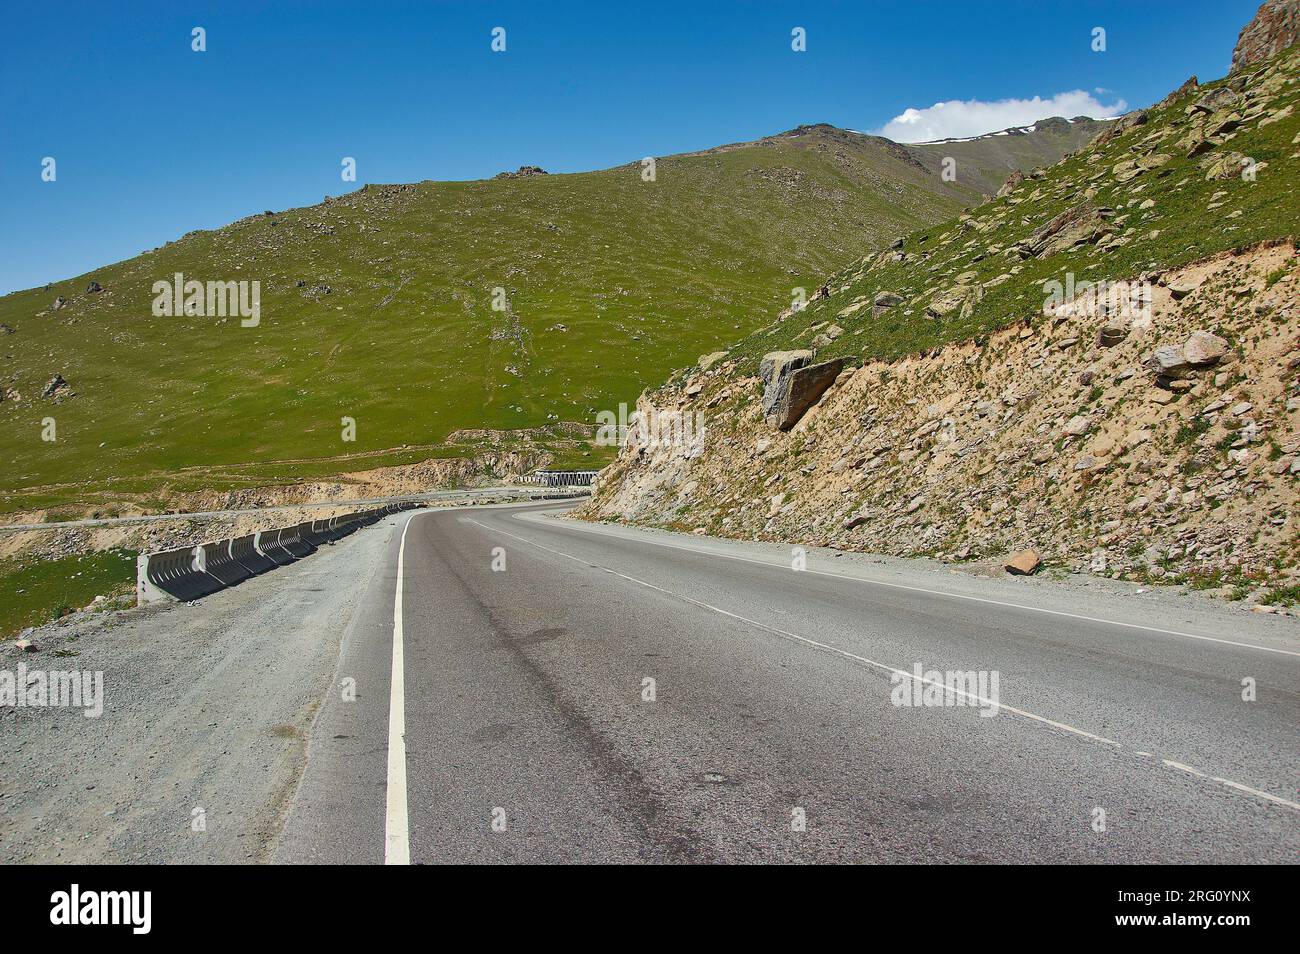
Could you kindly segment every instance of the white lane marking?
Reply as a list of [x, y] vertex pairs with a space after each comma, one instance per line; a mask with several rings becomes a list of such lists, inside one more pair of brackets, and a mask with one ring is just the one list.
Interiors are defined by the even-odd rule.
[[1290, 808], [1300, 810], [1300, 804], [1252, 787], [1224, 778], [1215, 776], [1212, 780], [1227, 786]]
[[[594, 563], [589, 560], [571, 555], [501, 529], [492, 527], [470, 518], [471, 522], [493, 533], [499, 533], [540, 549], [654, 590], [683, 601], [734, 619], [789, 640], [829, 652], [911, 680], [947, 688], [940, 683], [922, 678], [918, 680], [914, 674], [812, 639], [762, 623]], [[1300, 810], [1300, 804], [1258, 789], [1220, 777], [1212, 776], [1175, 761], [1162, 759], [1163, 764], [1202, 779], [1207, 779], [1295, 810]], [[1124, 744], [998, 701], [996, 706], [1023, 717], [1093, 741], [1123, 749]], [[952, 690], [984, 705], [994, 705], [993, 701], [959, 690]], [[1150, 753], [1138, 752], [1142, 756]]]
[[411, 514], [403, 528], [397, 564], [397, 579], [395, 588], [388, 735], [385, 835], [385, 865], [410, 865], [410, 860], [404, 713], [404, 661], [403, 592], [405, 537], [416, 514]]
[[[852, 576], [845, 574], [807, 568], [803, 572], [838, 579], [935, 595], [1076, 619], [1084, 621], [1224, 644], [1278, 654], [1300, 657], [1300, 652], [1143, 625], [1099, 618], [1068, 612], [906, 584]], [[636, 542], [689, 552], [701, 556], [715, 556], [772, 568], [783, 568], [785, 564], [752, 558], [717, 550], [704, 550], [645, 538]], [[596, 528], [577, 524], [565, 524], [567, 529], [624, 539]], [[536, 515], [525, 513], [512, 515], [515, 519], [536, 520]]]
[[1162, 759], [1162, 763], [1168, 767], [1187, 773], [1200, 778], [1207, 778], [1206, 774], [1184, 764], [1168, 759]]

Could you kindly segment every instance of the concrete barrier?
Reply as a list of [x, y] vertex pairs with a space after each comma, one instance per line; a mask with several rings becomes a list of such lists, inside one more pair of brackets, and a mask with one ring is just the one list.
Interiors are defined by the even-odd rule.
[[250, 534], [230, 539], [229, 544], [229, 550], [231, 557], [240, 563], [252, 575], [260, 574], [277, 566], [274, 560], [259, 552], [255, 545], [256, 534]]
[[313, 547], [317, 548], [333, 541], [328, 531], [328, 521], [311, 521], [300, 525], [303, 539]]
[[140, 554], [137, 559], [137, 603], [142, 604], [160, 601], [190, 601], [237, 584], [251, 577], [310, 555], [321, 545], [331, 542], [387, 517], [420, 506], [413, 502], [403, 502], [345, 514], [323, 521], [309, 521], [282, 528], [158, 552]]
[[231, 556], [229, 545], [230, 539], [202, 544], [197, 548], [203, 551], [206, 572], [220, 580], [226, 586], [233, 586], [252, 576], [251, 572]]
[[206, 559], [202, 546], [178, 548], [151, 554], [140, 554], [137, 560], [137, 603], [145, 603], [166, 600], [190, 601], [224, 588], [222, 581], [206, 571]]
[[280, 545], [279, 540], [283, 531], [278, 529], [254, 533], [254, 546], [257, 551], [277, 565], [281, 566], [294, 562], [296, 558], [286, 549]]
[[291, 553], [296, 558], [300, 559], [313, 553], [317, 548], [304, 538], [303, 531], [304, 527], [310, 528], [310, 522], [295, 525], [281, 530], [280, 545]]

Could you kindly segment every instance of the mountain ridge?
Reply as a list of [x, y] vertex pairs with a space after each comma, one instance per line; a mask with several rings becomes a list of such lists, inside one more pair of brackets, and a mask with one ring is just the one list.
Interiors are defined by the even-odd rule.
[[[818, 126], [745, 144], [657, 159], [655, 181], [644, 181], [640, 162], [592, 172], [453, 182], [370, 184], [312, 206], [246, 216], [217, 230], [197, 230], [131, 259], [0, 299], [6, 361], [0, 386], [0, 461], [6, 462], [4, 486], [14, 511], [45, 507], [167, 507], [167, 500], [203, 489], [236, 491], [334, 475], [327, 462], [344, 454], [370, 453], [379, 465], [409, 466], [427, 458], [414, 448], [439, 446], [438, 455], [477, 458], [482, 447], [440, 447], [450, 434], [485, 429], [515, 432], [564, 420], [592, 424], [597, 410], [613, 408], [698, 350], [758, 325], [766, 313], [827, 270], [924, 222], [939, 220], [978, 198], [988, 181], [1004, 178], [1006, 159], [962, 161], [956, 182], [946, 182], [899, 144]], [[241, 328], [238, 320], [152, 316], [153, 284], [179, 274], [198, 281], [259, 281], [261, 327]], [[1072, 144], [1047, 138], [1021, 157], [1029, 165]], [[599, 460], [600, 452], [550, 444], [531, 449]], [[47, 415], [58, 420], [57, 441], [31, 441]], [[356, 420], [355, 443], [339, 443], [343, 416]], [[208, 488], [196, 485], [195, 468], [211, 468]], [[318, 459], [318, 468], [275, 462]], [[504, 309], [492, 308], [499, 287]]]

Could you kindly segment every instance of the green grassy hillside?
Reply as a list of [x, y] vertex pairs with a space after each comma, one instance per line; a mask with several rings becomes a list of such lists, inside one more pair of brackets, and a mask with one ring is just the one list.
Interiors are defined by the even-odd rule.
[[[460, 428], [517, 429], [563, 420], [591, 423], [599, 409], [616, 408], [684, 362], [755, 330], [802, 285], [811, 293], [824, 274], [895, 236], [948, 217], [980, 192], [968, 182], [944, 183], [913, 152], [878, 138], [817, 126], [746, 144], [658, 160], [654, 182], [643, 181], [641, 163], [592, 173], [366, 188], [313, 207], [253, 216], [216, 231], [194, 233], [144, 255], [57, 284], [0, 297], [0, 351], [4, 358], [0, 412], [0, 485], [10, 511], [33, 507], [109, 507], [121, 499], [160, 508], [168, 491], [288, 480], [460, 452], [457, 448], [429, 449]], [[261, 281], [261, 325], [243, 328], [238, 318], [154, 317], [152, 284], [179, 274], [201, 281]], [[40, 391], [58, 373], [68, 386], [48, 400]], [[1027, 161], [1064, 150], [1069, 143], [1046, 141]], [[356, 442], [341, 440], [342, 417], [356, 419]], [[56, 421], [57, 441], [41, 440], [46, 417]], [[493, 289], [504, 288], [509, 308], [493, 310]]]
[[[795, 315], [746, 337], [731, 352], [743, 359], [737, 373], [752, 374], [766, 351], [808, 347], [816, 334], [835, 325], [835, 340], [819, 349], [817, 358], [891, 358], [978, 336], [1016, 321], [1041, 319], [1047, 282], [1122, 281], [1259, 241], [1297, 236], [1300, 216], [1300, 52], [1294, 48], [1270, 62], [1216, 82], [1180, 90], [1155, 107], [1121, 120], [1085, 149], [1032, 176], [999, 197], [941, 225], [912, 231], [900, 251], [869, 255], [827, 280], [829, 294]], [[1075, 224], [1058, 233], [1078, 240], [1054, 248], [1050, 231], [1073, 215]], [[881, 295], [897, 304], [876, 307]]]
[[918, 144], [906, 147], [931, 173], [940, 175], [945, 157], [953, 158], [957, 182], [970, 190], [974, 198], [995, 194], [1014, 170], [1028, 170], [1053, 164], [1063, 156], [1078, 149], [1107, 127], [1107, 122], [1081, 117], [1070, 120], [1055, 117], [1037, 122], [1031, 132], [1018, 129], [1006, 130], [971, 139]]

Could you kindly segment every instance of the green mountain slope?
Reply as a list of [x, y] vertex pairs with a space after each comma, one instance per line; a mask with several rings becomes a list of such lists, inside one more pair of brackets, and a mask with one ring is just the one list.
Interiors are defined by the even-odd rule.
[[[981, 191], [968, 180], [946, 183], [925, 163], [926, 149], [816, 125], [754, 142], [657, 160], [654, 182], [644, 181], [641, 163], [590, 173], [366, 188], [317, 206], [249, 217], [220, 230], [194, 233], [144, 255], [54, 285], [0, 297], [4, 399], [0, 404], [0, 456], [7, 509], [128, 501], [163, 507], [168, 491], [257, 485], [468, 452], [471, 446], [435, 447], [460, 428], [519, 429], [560, 421], [593, 422], [597, 410], [616, 407], [687, 360], [755, 329], [801, 285], [811, 292], [822, 275], [896, 235], [949, 217]], [[238, 318], [154, 317], [152, 285], [177, 273], [201, 281], [260, 281], [261, 324], [243, 328]], [[1043, 137], [1024, 161], [1053, 158], [1075, 143]], [[68, 385], [49, 399], [40, 392], [57, 373]], [[999, 170], [1009, 160], [1001, 154], [968, 170]], [[355, 442], [342, 441], [343, 417], [356, 419]], [[56, 419], [57, 441], [40, 439], [48, 417]], [[506, 309], [493, 310], [495, 288], [505, 289]]]
[[1040, 320], [1048, 282], [1123, 282], [1155, 267], [1169, 268], [1258, 241], [1296, 236], [1300, 212], [1300, 52], [1294, 49], [1270, 62], [1206, 85], [1188, 84], [1152, 108], [1118, 120], [1085, 149], [1003, 191], [997, 198], [941, 225], [917, 230], [906, 237], [903, 248], [870, 255], [825, 281], [828, 294], [795, 315], [750, 335], [731, 350], [750, 374], [763, 353], [784, 348], [806, 347], [817, 332], [833, 323], [846, 332], [818, 351], [818, 358], [891, 358], [969, 339], [1021, 320]]
[[1072, 120], [1054, 117], [1039, 122], [1026, 129], [1013, 128], [970, 139], [933, 142], [906, 146], [907, 150], [935, 175], [941, 174], [945, 157], [954, 159], [957, 183], [971, 190], [973, 199], [979, 200], [996, 192], [1012, 172], [1050, 165], [1084, 145], [1107, 127], [1108, 122], [1079, 117]]

